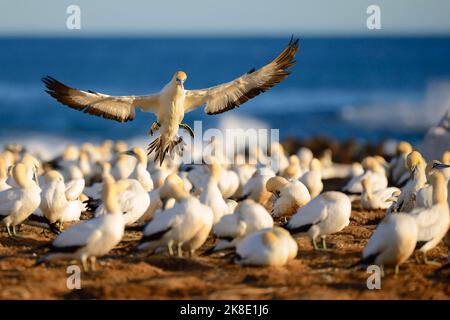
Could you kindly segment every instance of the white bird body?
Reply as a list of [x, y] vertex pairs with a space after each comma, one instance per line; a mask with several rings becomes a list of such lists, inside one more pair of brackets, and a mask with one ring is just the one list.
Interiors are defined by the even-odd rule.
[[[179, 186], [172, 186], [169, 190], [171, 197], [175, 198], [176, 202], [172, 208], [162, 211], [161, 214], [155, 214], [154, 218], [147, 224], [143, 231], [143, 237], [138, 247], [141, 250], [153, 251], [161, 247], [168, 247], [170, 254], [172, 251], [172, 246], [177, 246], [179, 255], [181, 255], [181, 249], [183, 245], [188, 246], [190, 250], [194, 250], [201, 245], [201, 240], [205, 240], [210, 231], [212, 224], [212, 214], [211, 209], [204, 205], [196, 198], [188, 194]], [[162, 193], [165, 193], [163, 188]], [[208, 215], [211, 217], [204, 217]]]
[[19, 187], [14, 187], [0, 192], [0, 220], [7, 228], [9, 234], [10, 232], [10, 227], [13, 227], [13, 232], [15, 232], [14, 227], [20, 224], [28, 218], [39, 206], [41, 199], [40, 195], [41, 191], [39, 187], [27, 174], [27, 168], [22, 162], [13, 167], [13, 175], [15, 183]]
[[384, 209], [388, 209], [393, 203], [397, 198], [400, 193], [400, 189], [394, 187], [390, 187], [373, 192], [372, 191], [369, 185], [364, 185], [366, 181], [363, 181], [363, 191], [361, 195], [361, 204], [364, 209], [373, 210]]
[[290, 260], [294, 258], [297, 254], [298, 247], [295, 241], [287, 231], [281, 228], [275, 227], [276, 228], [264, 229], [250, 234], [240, 241], [236, 248], [236, 257], [235, 262], [241, 265], [262, 266], [283, 266]]
[[244, 200], [243, 202], [239, 203], [234, 213], [229, 215], [223, 216], [213, 229], [214, 234], [219, 238], [219, 241], [213, 250], [216, 251], [228, 248], [235, 247], [243, 237], [258, 230], [273, 227], [273, 219], [263, 206], [251, 200]]
[[256, 170], [251, 178], [246, 183], [243, 188], [242, 195], [247, 198], [254, 200], [256, 202], [264, 205], [270, 198], [271, 194], [266, 188], [266, 183], [270, 178], [275, 176], [275, 173], [269, 168], [262, 167]]
[[418, 230], [417, 225], [413, 217], [407, 214], [399, 213], [386, 216], [386, 217], [377, 227], [375, 231], [369, 240], [363, 251], [362, 260], [370, 264], [373, 263], [380, 266], [387, 265], [391, 265], [398, 266], [408, 259], [414, 251], [416, 245]]
[[72, 226], [58, 236], [53, 242], [50, 248], [50, 252], [40, 262], [50, 261], [56, 259], [76, 259], [81, 261], [85, 270], [88, 270], [87, 262], [88, 258], [93, 259], [92, 263], [95, 264], [95, 257], [105, 255], [121, 241], [124, 233], [124, 223], [123, 216], [117, 201], [117, 192], [120, 191], [120, 187], [116, 187], [114, 180], [109, 177], [106, 179], [103, 197], [107, 213], [101, 216], [80, 223]]
[[399, 212], [410, 212], [414, 208], [417, 196], [417, 192], [426, 185], [427, 181], [425, 171], [426, 164], [421, 155], [417, 151], [413, 151], [408, 155], [407, 160], [407, 165], [411, 173], [411, 177], [408, 181], [405, 186], [401, 188], [401, 193], [395, 206]]
[[307, 234], [316, 246], [315, 239], [320, 236], [323, 240], [326, 235], [341, 231], [344, 228], [349, 225], [351, 212], [351, 203], [349, 197], [341, 192], [331, 191], [324, 193], [313, 199], [303, 207], [299, 209], [297, 213], [290, 219], [286, 226], [289, 231], [294, 234], [298, 233], [303, 234]]
[[231, 170], [224, 170], [221, 175], [218, 186], [222, 194], [225, 199], [229, 198], [235, 194], [239, 187], [239, 177], [237, 173]]
[[81, 214], [82, 204], [78, 198], [84, 188], [79, 188], [80, 181], [73, 180], [73, 183], [67, 189], [62, 176], [58, 171], [49, 171], [46, 176], [46, 182], [43, 187], [41, 198], [40, 208], [43, 215], [49, 222], [50, 224], [54, 224], [58, 222], [77, 221], [79, 220]]
[[272, 215], [275, 217], [281, 217], [292, 216], [300, 208], [306, 205], [311, 199], [310, 193], [304, 184], [297, 180], [289, 181], [281, 177], [272, 177], [267, 181], [266, 188], [267, 190], [275, 195], [275, 201], [272, 208]]
[[441, 172], [435, 172], [430, 179], [432, 184], [433, 194], [433, 200], [431, 208], [417, 208], [410, 212], [411, 216], [414, 217], [418, 226], [418, 232], [417, 241], [422, 244], [419, 250], [425, 253], [436, 246], [445, 236], [449, 228], [450, 222], [450, 217], [449, 208], [447, 200], [447, 182]]
[[223, 197], [218, 185], [220, 180], [223, 169], [216, 159], [212, 156], [210, 159], [210, 174], [208, 178], [207, 182], [200, 196], [200, 201], [211, 208], [214, 214], [213, 224], [216, 224], [220, 220], [222, 216], [233, 213], [232, 212]]
[[58, 101], [72, 108], [94, 115], [122, 122], [133, 120], [136, 115], [135, 109], [139, 108], [145, 112], [153, 112], [157, 117], [157, 121], [151, 129], [151, 133], [160, 128], [160, 136], [149, 145], [149, 153], [155, 152], [155, 159], [162, 163], [166, 154], [172, 154], [176, 147], [183, 141], [176, 135], [185, 113], [205, 105], [206, 114], [218, 114], [235, 108], [279, 83], [289, 75], [289, 68], [295, 64], [294, 57], [298, 49], [298, 40], [291, 39], [287, 47], [270, 63], [257, 70], [253, 70], [230, 82], [200, 90], [185, 90], [184, 85], [188, 75], [181, 71], [176, 72], [169, 83], [158, 93], [144, 96], [111, 96], [91, 91], [84, 91], [71, 88], [51, 77], [46, 77], [42, 79], [47, 88], [47, 92]]
[[220, 191], [216, 182], [211, 180], [210, 180], [205, 187], [204, 191], [200, 195], [200, 201], [204, 204], [211, 208], [214, 214], [213, 224], [215, 224], [225, 215], [231, 214], [229, 208]]
[[303, 174], [300, 180], [306, 187], [308, 190], [311, 197], [311, 198], [315, 198], [317, 196], [322, 192], [323, 188], [321, 168], [321, 162], [317, 159], [313, 159], [311, 162], [310, 167], [311, 165], [311, 170]]
[[8, 177], [8, 169], [6, 161], [4, 158], [4, 156], [0, 154], [0, 192], [8, 189], [12, 187], [7, 183]]
[[349, 182], [344, 186], [343, 191], [351, 193], [355, 193], [358, 194], [362, 193], [363, 189], [361, 184], [364, 179], [368, 179], [368, 180], [372, 187], [372, 190], [375, 192], [379, 190], [387, 188], [388, 184], [387, 178], [384, 172], [374, 172], [368, 169], [364, 174], [351, 178]]
[[[138, 180], [132, 179], [126, 179], [118, 181], [119, 184], [124, 184], [123, 191], [118, 194], [118, 201], [120, 208], [121, 212], [123, 212], [123, 220], [125, 225], [129, 226], [136, 222], [146, 211], [150, 204], [150, 199], [148, 194], [143, 188], [141, 184]], [[102, 203], [95, 212], [96, 217], [107, 213], [104, 203]]]

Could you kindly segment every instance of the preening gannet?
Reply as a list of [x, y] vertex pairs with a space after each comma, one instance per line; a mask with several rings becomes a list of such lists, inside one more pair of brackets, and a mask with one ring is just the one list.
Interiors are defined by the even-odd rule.
[[271, 197], [271, 193], [266, 188], [267, 181], [276, 174], [269, 168], [262, 167], [256, 170], [251, 177], [244, 186], [242, 192], [242, 199], [248, 198], [253, 200], [258, 203], [262, 204], [265, 207]]
[[275, 201], [272, 210], [272, 215], [275, 217], [285, 217], [293, 215], [300, 208], [306, 205], [311, 199], [308, 189], [299, 180], [289, 181], [282, 177], [277, 176], [269, 179], [266, 184], [266, 189], [275, 195]]
[[135, 119], [135, 108], [139, 108], [145, 112], [153, 112], [157, 117], [157, 121], [151, 126], [150, 135], [160, 129], [160, 137], [154, 140], [149, 146], [149, 153], [155, 152], [155, 159], [162, 163], [167, 152], [171, 154], [181, 149], [175, 149], [177, 145], [182, 145], [182, 138], [176, 135], [179, 127], [185, 128], [193, 137], [193, 131], [186, 124], [182, 124], [184, 114], [204, 105], [206, 114], [219, 114], [235, 108], [269, 89], [286, 78], [292, 72], [288, 69], [296, 63], [294, 57], [299, 48], [298, 41], [292, 38], [287, 47], [270, 63], [257, 70], [253, 69], [233, 81], [205, 89], [197, 90], [185, 90], [184, 86], [187, 76], [185, 72], [181, 71], [176, 72], [169, 83], [158, 93], [145, 96], [111, 96], [91, 91], [83, 91], [69, 87], [49, 76], [43, 78], [48, 93], [59, 102], [72, 108], [93, 115], [122, 122], [126, 122]]
[[[417, 191], [416, 199], [415, 204], [415, 208], [430, 208], [433, 204], [433, 196], [432, 187], [430, 184], [426, 184], [426, 185]], [[426, 171], [427, 180], [432, 174], [438, 170], [442, 172], [447, 181], [450, 181], [450, 177], [447, 178], [445, 174], [446, 170], [450, 169], [450, 165], [444, 164], [438, 161], [433, 161], [427, 164]]]
[[365, 171], [362, 175], [356, 176], [354, 177], [344, 186], [343, 191], [353, 194], [359, 194], [363, 192], [361, 183], [363, 179], [367, 178], [369, 183], [370, 183], [374, 192], [387, 187], [388, 183], [384, 168], [381, 165], [374, 157], [368, 157], [363, 160], [362, 165]]
[[406, 212], [410, 212], [414, 208], [417, 194], [418, 190], [424, 187], [426, 183], [426, 175], [425, 171], [426, 167], [426, 163], [421, 154], [416, 151], [412, 151], [407, 157], [407, 166], [410, 172], [410, 178], [406, 184], [406, 185], [401, 188], [401, 193], [396, 203], [394, 203], [391, 209], [393, 211]]
[[417, 225], [413, 217], [408, 214], [399, 213], [386, 216], [377, 227], [363, 251], [362, 258], [354, 265], [363, 264], [370, 265], [375, 264], [381, 267], [385, 265], [391, 265], [395, 266], [395, 273], [399, 272], [399, 265], [406, 261], [410, 257], [414, 250], [416, 244], [418, 232]]
[[44, 217], [48, 220], [51, 230], [57, 233], [61, 232], [63, 228], [62, 223], [68, 221], [74, 221], [79, 220], [83, 206], [81, 202], [78, 198], [82, 192], [83, 188], [77, 190], [75, 182], [70, 188], [66, 188], [63, 176], [58, 171], [53, 170], [46, 172], [45, 179], [45, 183], [42, 190], [40, 208]]
[[324, 193], [313, 199], [296, 213], [284, 227], [292, 234], [307, 234], [312, 241], [315, 249], [319, 249], [316, 242], [316, 238], [320, 236], [322, 239], [324, 249], [326, 249], [326, 244], [325, 239], [326, 235], [341, 231], [345, 227], [350, 223], [351, 207], [351, 203], [349, 197], [341, 192], [330, 191]]
[[[134, 224], [147, 210], [150, 204], [150, 199], [149, 194], [145, 191], [140, 182], [134, 179], [125, 179], [117, 181], [121, 191], [118, 195], [118, 200], [123, 217], [124, 224], [127, 226]], [[107, 209], [104, 203], [102, 203], [101, 199], [88, 200], [90, 211], [95, 212], [95, 216], [99, 216], [107, 213]]]
[[373, 210], [381, 209], [385, 209], [389, 208], [398, 197], [400, 193], [400, 189], [394, 187], [390, 187], [373, 192], [372, 190], [372, 186], [367, 178], [362, 180], [363, 191], [361, 195], [361, 204], [364, 209]]
[[413, 150], [412, 146], [408, 142], [402, 141], [397, 145], [397, 149], [396, 151], [397, 155], [390, 161], [390, 170], [389, 168], [390, 176], [390, 180], [394, 186], [400, 186], [405, 183], [408, 179], [410, 175], [409, 169], [406, 164], [407, 157]]
[[423, 254], [424, 260], [425, 263], [429, 263], [426, 256], [427, 252], [428, 251], [436, 246], [444, 237], [449, 229], [450, 219], [449, 207], [447, 200], [447, 182], [442, 173], [438, 171], [432, 174], [430, 178], [430, 182], [432, 186], [433, 194], [433, 203], [431, 208], [416, 208], [410, 213], [412, 217], [414, 217], [418, 226], [417, 247]]
[[213, 251], [217, 251], [228, 248], [235, 247], [243, 237], [258, 230], [273, 227], [273, 219], [264, 207], [250, 199], [247, 199], [238, 204], [233, 214], [223, 216], [213, 229], [214, 234], [219, 238], [219, 242], [214, 246]]
[[0, 220], [1, 224], [5, 225], [9, 236], [16, 235], [15, 227], [27, 219], [39, 206], [41, 199], [40, 195], [41, 190], [36, 182], [29, 178], [27, 174], [27, 166], [22, 163], [17, 163], [12, 170], [12, 175], [17, 186], [0, 192]]
[[297, 244], [290, 234], [284, 229], [277, 227], [261, 230], [248, 235], [237, 245], [235, 262], [241, 265], [260, 266], [282, 266], [295, 257], [298, 249]]
[[91, 265], [91, 269], [95, 271], [95, 262], [97, 256], [101, 256], [106, 254], [120, 242], [124, 233], [124, 226], [123, 215], [117, 200], [117, 195], [125, 185], [117, 185], [111, 175], [104, 178], [102, 199], [105, 205], [106, 214], [99, 217], [84, 221], [78, 224], [72, 226], [58, 236], [49, 246], [49, 250], [48, 254], [38, 261], [38, 264], [57, 259], [75, 259], [81, 261], [84, 270], [88, 272], [88, 258]]
[[153, 219], [146, 226], [143, 231], [143, 236], [137, 249], [152, 252], [158, 248], [163, 247], [167, 247], [170, 255], [173, 255], [173, 246], [177, 246], [178, 256], [182, 256], [182, 247], [187, 246], [191, 253], [197, 248], [201, 246], [206, 239], [212, 227], [213, 213], [211, 209], [203, 204], [196, 198], [190, 195], [178, 184], [173, 184], [169, 186], [165, 184], [160, 191], [160, 196], [164, 203], [168, 199], [173, 198], [176, 202], [172, 208], [164, 210], [161, 214], [156, 214]]

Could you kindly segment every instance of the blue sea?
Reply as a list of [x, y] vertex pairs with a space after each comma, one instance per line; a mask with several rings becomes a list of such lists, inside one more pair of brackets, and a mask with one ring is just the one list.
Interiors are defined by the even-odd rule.
[[[25, 140], [29, 137], [35, 139], [60, 139], [70, 141], [97, 141], [104, 138], [129, 139], [145, 136], [155, 116], [139, 112], [135, 121], [123, 124], [87, 115], [60, 105], [45, 93], [41, 77], [50, 75], [69, 85], [82, 89], [88, 89], [114, 95], [145, 94], [160, 90], [177, 70], [184, 70], [189, 75], [185, 87], [191, 89], [207, 87], [234, 79], [254, 67], [258, 68], [276, 56], [288, 42], [287, 38], [0, 38], [0, 141]], [[279, 128], [281, 139], [291, 137], [332, 136], [340, 140], [352, 138], [374, 142], [389, 138], [420, 141], [428, 128], [440, 118], [450, 106], [450, 38], [306, 38], [301, 38], [301, 47], [292, 74], [281, 84], [234, 110], [222, 115], [208, 116], [200, 109], [186, 115], [185, 122], [191, 124], [196, 120], [203, 120], [203, 127], [216, 127], [226, 119], [241, 126], [257, 121], [271, 128]]]

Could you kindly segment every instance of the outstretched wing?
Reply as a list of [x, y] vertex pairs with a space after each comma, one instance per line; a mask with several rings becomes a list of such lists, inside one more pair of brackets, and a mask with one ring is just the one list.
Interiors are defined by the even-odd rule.
[[247, 73], [240, 77], [230, 82], [206, 89], [196, 90], [186, 90], [185, 112], [188, 112], [205, 104], [205, 112], [210, 115], [222, 113], [235, 108], [269, 89], [286, 78], [291, 73], [288, 69], [296, 63], [294, 57], [299, 48], [298, 39], [291, 39], [287, 47], [270, 63], [257, 70], [252, 69]]
[[115, 120], [121, 122], [126, 122], [135, 119], [135, 108], [140, 107], [143, 111], [156, 113], [159, 105], [159, 98], [158, 94], [145, 96], [112, 96], [92, 91], [82, 91], [68, 86], [49, 76], [42, 78], [47, 88], [46, 92], [61, 103], [71, 108], [108, 119]]

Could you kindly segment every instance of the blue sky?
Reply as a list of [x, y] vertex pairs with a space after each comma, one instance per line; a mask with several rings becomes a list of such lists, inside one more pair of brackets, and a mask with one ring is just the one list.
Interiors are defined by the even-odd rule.
[[[21, 0], [7, 1], [3, 0], [0, 5], [0, 35], [32, 35], [46, 36], [50, 35], [69, 36], [113, 35], [208, 35], [212, 36], [229, 35], [283, 35], [294, 33], [305, 35], [386, 35], [394, 34], [413, 35], [430, 35], [443, 34], [450, 35], [450, 1], [446, 0], [319, 0], [312, 1], [284, 0], [269, 1], [259, 0], [166, 0], [162, 1], [146, 0], [109, 1], [105, 0], [51, 0], [29, 1]], [[366, 8], [372, 4], [380, 5], [382, 30], [368, 30], [366, 26]], [[67, 30], [66, 25], [67, 14], [66, 8], [72, 4], [80, 5], [82, 30]]]

